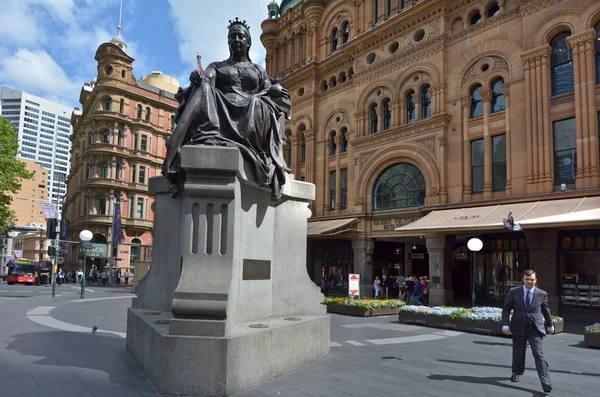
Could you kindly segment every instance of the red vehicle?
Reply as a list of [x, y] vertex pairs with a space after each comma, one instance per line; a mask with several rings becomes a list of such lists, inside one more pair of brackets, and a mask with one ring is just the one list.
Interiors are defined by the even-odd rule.
[[18, 259], [20, 260], [12, 260], [7, 263], [8, 271], [6, 280], [8, 285], [12, 285], [16, 283], [30, 284], [32, 285], [36, 282], [35, 271], [35, 264], [31, 261]]

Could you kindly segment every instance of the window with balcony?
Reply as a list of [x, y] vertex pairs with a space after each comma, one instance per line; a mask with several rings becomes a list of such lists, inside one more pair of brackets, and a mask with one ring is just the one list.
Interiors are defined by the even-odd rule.
[[120, 100], [119, 108], [119, 112], [123, 114], [125, 113], [125, 105], [124, 100], [122, 97]]
[[142, 114], [143, 108], [141, 104], [138, 104], [136, 107], [136, 117], [137, 119], [141, 119], [142, 118]]
[[372, 0], [373, 17], [372, 22], [373, 25], [376, 25], [378, 17], [378, 4], [379, 0]]
[[345, 21], [342, 25], [342, 44], [346, 44], [349, 40], [350, 34], [349, 22], [347, 21]]
[[145, 184], [146, 176], [146, 167], [142, 166], [141, 165], [139, 172], [139, 174], [138, 183], [143, 184]]
[[111, 142], [111, 136], [110, 131], [105, 131], [104, 133], [103, 131], [103, 135], [102, 142], [105, 144], [110, 144]]
[[107, 111], [112, 111], [112, 99], [110, 98], [106, 98], [104, 102], [104, 110]]
[[146, 121], [150, 121], [151, 119], [151, 111], [150, 107], [146, 107], [145, 115], [145, 119]]
[[98, 214], [101, 215], [106, 215], [107, 213], [107, 201], [106, 197], [100, 197], [99, 199], [98, 210]]
[[338, 49], [338, 30], [337, 28], [333, 28], [331, 32], [331, 51], [334, 52]]
[[148, 139], [146, 135], [142, 135], [141, 137], [141, 141], [140, 150], [145, 152], [147, 151], [147, 147]]
[[108, 178], [109, 171], [109, 167], [108, 163], [102, 163], [100, 169], [100, 177], [103, 178]]
[[134, 150], [138, 150], [139, 138], [139, 134], [136, 133], [134, 136], [133, 148]]
[[137, 178], [136, 177], [136, 165], [132, 165], [131, 168], [131, 181], [132, 183], [136, 183]]

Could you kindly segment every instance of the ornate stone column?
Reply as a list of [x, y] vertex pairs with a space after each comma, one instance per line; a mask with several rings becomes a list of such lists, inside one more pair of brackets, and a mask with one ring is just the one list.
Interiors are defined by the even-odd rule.
[[447, 148], [447, 138], [439, 138], [439, 149], [440, 185], [440, 199], [441, 203], [447, 203], [448, 199], [447, 192], [447, 154], [446, 156]]
[[452, 250], [455, 239], [454, 235], [438, 235], [434, 236], [426, 236], [426, 245], [429, 256], [429, 273], [430, 277], [429, 302], [431, 306], [449, 305], [453, 303], [452, 276]]
[[384, 109], [382, 105], [380, 104], [377, 108], [376, 110], [378, 119], [377, 122], [378, 123], [377, 132], [379, 133], [383, 131], [384, 131]]
[[290, 140], [292, 157], [290, 163], [291, 161], [290, 167], [292, 168], [292, 172], [297, 175], [299, 171], [299, 161], [300, 155], [299, 140], [297, 136], [292, 136], [288, 139]]
[[491, 111], [492, 89], [481, 90], [480, 95], [484, 105], [483, 120], [484, 155], [484, 175], [483, 198], [488, 199], [492, 198], [493, 187], [492, 162], [492, 140], [489, 131], [489, 118]]
[[390, 107], [392, 115], [391, 126], [393, 128], [398, 127], [400, 119], [399, 108], [400, 108], [399, 103], [399, 101], [390, 101]]
[[510, 103], [510, 86], [507, 82], [502, 85], [502, 91], [504, 96], [505, 102], [505, 124], [506, 146], [506, 175], [505, 196], [509, 198], [512, 194], [512, 145], [511, 129], [510, 110], [511, 112]]
[[403, 98], [399, 100], [399, 111], [400, 121], [400, 125], [404, 125], [407, 123], [406, 116], [406, 98]]
[[[576, 106], [577, 152], [577, 158], [582, 157], [583, 162], [581, 172], [577, 171], [576, 182], [577, 187], [589, 188], [598, 184], [597, 178], [598, 170], [598, 151], [596, 125], [597, 111], [595, 105], [595, 68], [594, 61], [590, 61], [593, 57], [593, 44], [596, 38], [596, 33], [594, 29], [590, 29], [575, 35], [569, 36], [568, 40], [573, 50], [573, 63], [575, 83], [574, 93]], [[592, 136], [596, 144], [592, 145]]]
[[341, 133], [337, 133], [335, 137], [336, 149], [336, 191], [335, 214], [339, 214], [341, 210], [341, 177], [340, 154], [342, 142], [342, 138]]
[[472, 193], [471, 186], [471, 145], [469, 133], [469, 125], [471, 96], [466, 96], [461, 99], [461, 104], [463, 116], [462, 124], [463, 130], [463, 143], [462, 170], [463, 174], [462, 193], [462, 201], [470, 201]]
[[553, 180], [551, 159], [552, 143], [549, 119], [550, 111], [548, 85], [549, 81], [548, 74], [548, 59], [551, 53], [551, 48], [548, 44], [521, 54], [525, 71], [526, 96], [525, 100], [526, 106], [527, 133], [528, 155], [527, 161], [528, 167], [527, 188], [527, 194], [538, 193], [545, 190], [551, 191], [552, 183], [548, 186], [547, 180]]
[[305, 162], [306, 182], [314, 182], [314, 174], [315, 160], [314, 156], [315, 150], [315, 132], [312, 130], [308, 130], [303, 133], [306, 138], [306, 155]]

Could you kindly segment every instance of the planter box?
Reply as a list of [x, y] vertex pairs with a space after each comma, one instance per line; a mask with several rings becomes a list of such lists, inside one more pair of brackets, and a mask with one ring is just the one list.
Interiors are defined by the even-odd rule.
[[[502, 328], [502, 324], [497, 322], [482, 322], [470, 320], [455, 319], [447, 317], [428, 315], [406, 312], [399, 312], [399, 322], [404, 323], [416, 324], [439, 328], [448, 329], [459, 331], [503, 336]], [[555, 322], [555, 333], [563, 332], [564, 328], [564, 322]]]
[[584, 337], [584, 343], [587, 347], [591, 347], [600, 348], [600, 333], [595, 333], [585, 332]]
[[345, 315], [367, 317], [371, 316], [392, 315], [397, 315], [399, 308], [386, 307], [373, 309], [371, 310], [358, 307], [352, 307], [334, 304], [327, 304], [327, 313], [332, 313]]

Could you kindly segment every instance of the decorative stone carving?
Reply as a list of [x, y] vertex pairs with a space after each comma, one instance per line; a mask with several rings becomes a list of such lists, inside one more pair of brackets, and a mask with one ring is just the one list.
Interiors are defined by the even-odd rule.
[[493, 55], [491, 56], [487, 56], [479, 60], [469, 67], [465, 73], [462, 80], [461, 86], [464, 86], [470, 80], [476, 76], [480, 76], [485, 77], [499, 70], [504, 70], [510, 74], [510, 67], [507, 61], [502, 57]]
[[424, 139], [417, 141], [418, 144], [425, 147], [431, 151], [431, 152], [435, 153], [435, 136], [431, 136]]
[[438, 186], [431, 186], [430, 191], [430, 196], [435, 196], [439, 194], [439, 190]]
[[395, 142], [412, 136], [421, 134], [438, 129], [445, 130], [449, 122], [449, 119], [444, 118], [433, 122], [428, 122], [418, 123], [421, 125], [411, 126], [412, 127], [389, 133], [381, 133], [374, 136], [369, 136], [368, 140], [361, 138], [361, 141], [353, 143], [353, 146], [357, 151], [371, 147], [387, 144], [391, 142]]
[[360, 159], [361, 164], [364, 164], [369, 161], [373, 153], [374, 152], [368, 152], [361, 154]]
[[365, 202], [364, 201], [363, 197], [355, 197], [354, 202], [355, 205], [361, 205]]

